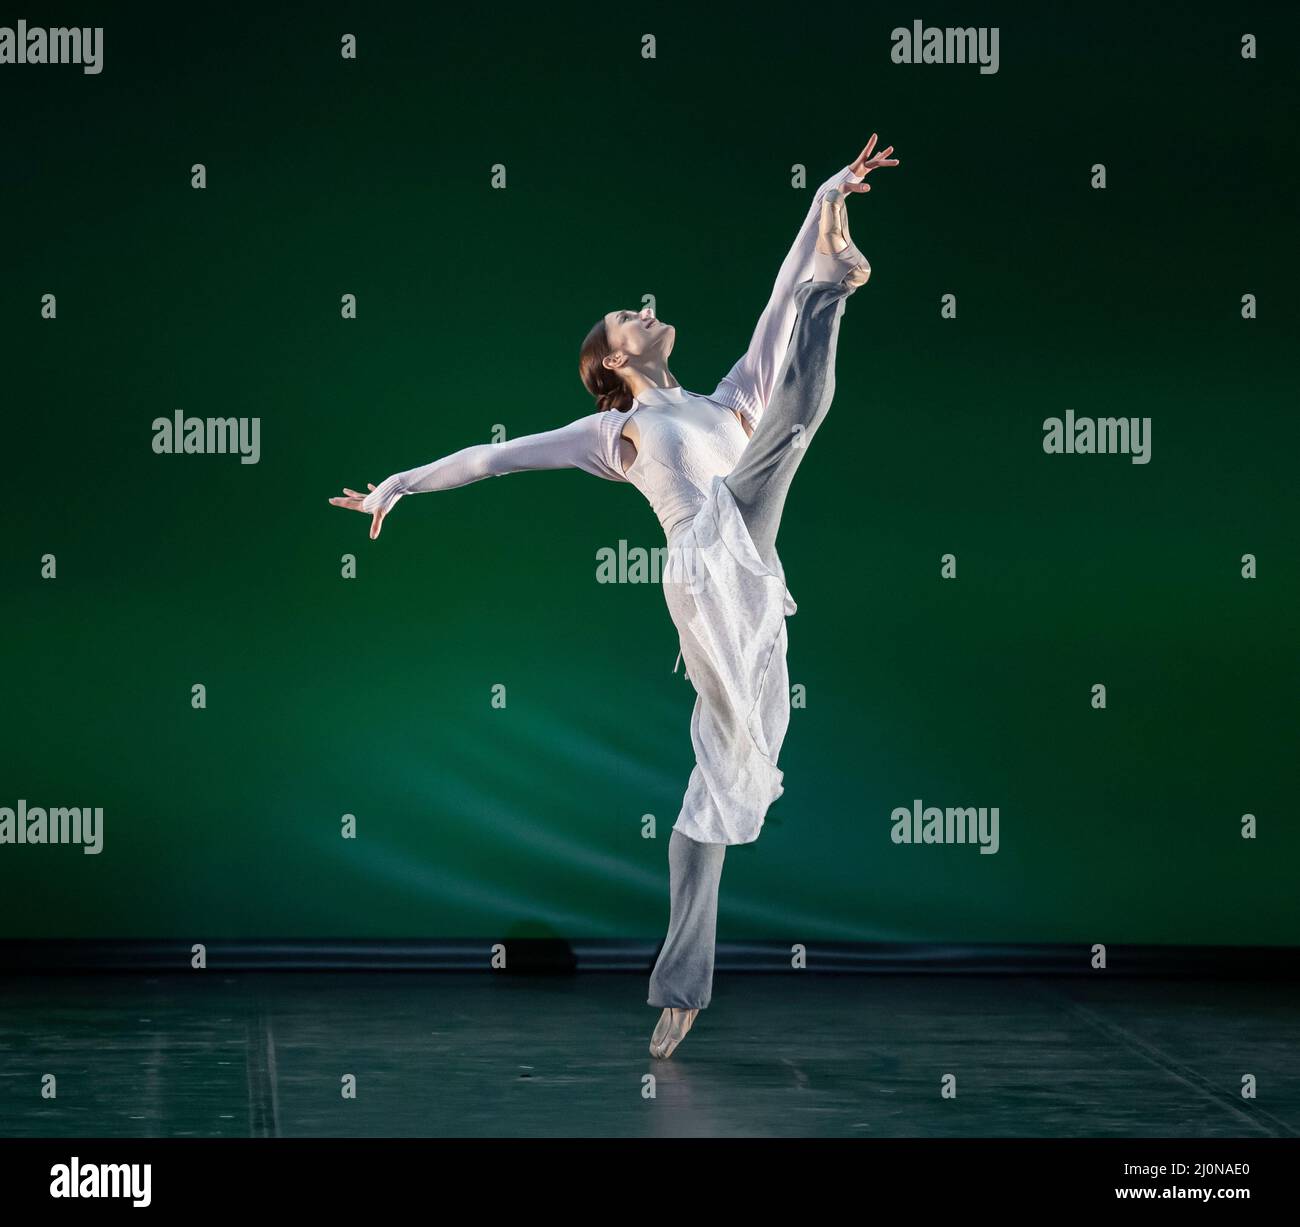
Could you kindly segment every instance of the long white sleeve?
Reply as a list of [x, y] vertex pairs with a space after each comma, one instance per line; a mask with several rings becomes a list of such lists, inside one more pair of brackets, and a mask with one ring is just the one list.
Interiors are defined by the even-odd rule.
[[622, 417], [612, 410], [590, 414], [558, 429], [489, 444], [474, 445], [417, 468], [394, 474], [369, 493], [361, 506], [364, 511], [388, 510], [399, 498], [407, 494], [447, 490], [494, 476], [529, 470], [576, 468], [609, 480], [626, 481], [618, 460], [617, 443], [620, 426], [611, 416]]
[[770, 299], [759, 318], [748, 349], [719, 384], [711, 399], [738, 409], [752, 428], [756, 427], [770, 399], [793, 332], [797, 311], [793, 296], [794, 288], [812, 276], [822, 201], [829, 191], [844, 184], [861, 182], [863, 176], [854, 174], [850, 165], [843, 168], [819, 187], [793, 244], [779, 270]]

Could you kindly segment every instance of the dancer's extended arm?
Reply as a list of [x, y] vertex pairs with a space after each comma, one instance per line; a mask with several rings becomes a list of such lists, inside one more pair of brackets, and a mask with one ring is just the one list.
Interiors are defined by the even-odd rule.
[[494, 443], [473, 445], [425, 465], [391, 475], [366, 495], [345, 489], [345, 497], [329, 499], [332, 504], [362, 511], [376, 517], [370, 536], [377, 536], [380, 521], [403, 495], [452, 489], [490, 477], [530, 470], [576, 468], [609, 480], [626, 481], [618, 456], [618, 432], [607, 411], [590, 414], [557, 429]]

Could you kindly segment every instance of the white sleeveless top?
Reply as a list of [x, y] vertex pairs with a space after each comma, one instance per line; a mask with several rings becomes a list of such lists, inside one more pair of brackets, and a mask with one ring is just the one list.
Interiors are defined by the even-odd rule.
[[638, 396], [627, 412], [608, 411], [604, 429], [616, 433], [611, 449], [618, 458], [618, 440], [631, 416], [635, 416], [639, 439], [635, 461], [624, 473], [625, 478], [645, 496], [658, 518], [667, 540], [692, 520], [709, 495], [713, 478], [729, 474], [738, 462], [749, 437], [734, 412], [722, 404], [679, 387], [650, 389]]

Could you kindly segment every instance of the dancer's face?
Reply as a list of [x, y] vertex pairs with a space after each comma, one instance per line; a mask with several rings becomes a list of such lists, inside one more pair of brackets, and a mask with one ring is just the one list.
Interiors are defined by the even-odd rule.
[[606, 365], [616, 367], [623, 364], [638, 366], [650, 360], [665, 361], [672, 350], [675, 338], [675, 328], [656, 319], [652, 310], [647, 307], [640, 311], [624, 310], [612, 311], [604, 317], [608, 344], [613, 352], [611, 359], [606, 359]]

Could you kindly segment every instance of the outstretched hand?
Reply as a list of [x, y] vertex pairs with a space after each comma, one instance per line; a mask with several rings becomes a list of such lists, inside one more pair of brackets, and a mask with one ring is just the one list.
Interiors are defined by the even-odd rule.
[[[364, 512], [362, 504], [367, 496], [345, 487], [343, 496], [332, 497], [328, 500], [332, 505]], [[370, 539], [375, 540], [380, 534], [382, 523], [391, 507], [386, 509], [382, 508], [374, 512], [369, 534]], [[368, 491], [374, 491], [376, 487], [373, 483], [368, 483]]]
[[894, 149], [892, 145], [873, 156], [872, 152], [877, 140], [877, 135], [873, 133], [869, 141], [851, 167], [852, 173], [862, 176], [864, 181], [859, 183], [846, 183], [842, 185], [844, 192], [867, 192], [871, 188], [864, 180], [872, 171], [881, 167], [899, 165], [898, 160], [890, 157]]

